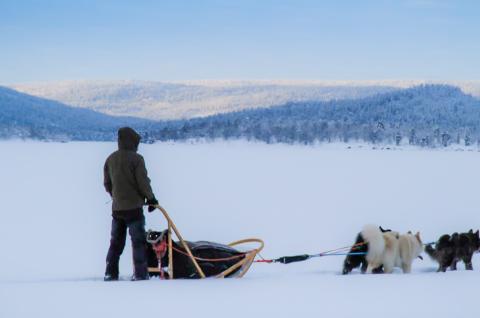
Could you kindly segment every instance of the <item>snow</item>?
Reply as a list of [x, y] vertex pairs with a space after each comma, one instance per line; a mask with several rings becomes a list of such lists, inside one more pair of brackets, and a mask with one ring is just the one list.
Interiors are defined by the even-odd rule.
[[[125, 281], [106, 283], [102, 281], [105, 255], [108, 247], [110, 219], [108, 198], [102, 186], [102, 169], [105, 157], [116, 148], [115, 143], [49, 143], [9, 141], [0, 143], [2, 171], [0, 189], [2, 196], [0, 243], [0, 317], [140, 317], [148, 315], [191, 317], [243, 317], [248, 316], [289, 317], [307, 314], [338, 317], [360, 317], [384, 315], [391, 317], [463, 317], [475, 315], [480, 279], [480, 256], [474, 256], [474, 272], [465, 271], [461, 263], [457, 272], [435, 273], [437, 265], [427, 258], [415, 261], [412, 274], [405, 275], [398, 271], [391, 275], [339, 275], [344, 257], [325, 257], [288, 265], [276, 264], [255, 264], [244, 279], [191, 281], [187, 280], [132, 282], [126, 280], [131, 273], [131, 251], [128, 244], [121, 261], [121, 271]], [[185, 238], [192, 240], [204, 239], [226, 243], [246, 237], [258, 237], [265, 240], [266, 247], [262, 255], [269, 258], [302, 253], [315, 253], [353, 243], [356, 234], [365, 223], [374, 223], [403, 232], [420, 230], [425, 242], [434, 241], [442, 234], [479, 228], [478, 193], [480, 152], [474, 151], [375, 150], [355, 147], [347, 150], [345, 145], [308, 147], [237, 142], [220, 142], [211, 144], [165, 143], [141, 146], [156, 194], [160, 202], [170, 213]], [[147, 228], [163, 229], [166, 225], [159, 213], [147, 214]]]

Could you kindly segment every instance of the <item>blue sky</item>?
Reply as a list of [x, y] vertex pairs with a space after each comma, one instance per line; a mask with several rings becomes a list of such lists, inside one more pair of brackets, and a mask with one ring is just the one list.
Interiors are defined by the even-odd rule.
[[0, 83], [12, 83], [54, 80], [99, 79], [179, 80], [196, 79], [309, 79], [332, 80], [397, 79], [462, 80], [480, 79], [480, 1], [417, 0], [379, 1], [359, 0], [355, 1], [251, 0], [134, 1], [108, 0], [87, 1], [15, 0], [0, 0]]

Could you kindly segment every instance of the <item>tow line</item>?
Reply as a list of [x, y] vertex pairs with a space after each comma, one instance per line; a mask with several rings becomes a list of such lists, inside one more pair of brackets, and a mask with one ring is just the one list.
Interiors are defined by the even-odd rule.
[[[345, 256], [366, 255], [368, 252], [355, 252], [355, 250], [366, 244], [366, 242], [362, 242], [349, 246], [347, 246], [315, 254], [304, 254], [292, 256], [285, 256], [274, 259], [264, 259], [259, 253], [258, 255], [261, 259], [253, 261], [256, 263], [278, 263], [287, 264], [291, 263], [304, 261], [313, 258], [328, 256]], [[433, 244], [436, 242], [428, 242], [421, 245], [425, 245]]]
[[256, 263], [278, 263], [287, 264], [291, 263], [304, 261], [312, 258], [328, 256], [334, 256], [365, 255], [368, 253], [364, 252], [356, 252], [354, 251], [367, 243], [362, 242], [349, 246], [347, 246], [315, 254], [304, 254], [292, 256], [285, 256], [274, 259], [265, 259], [263, 258], [259, 260], [255, 260]]

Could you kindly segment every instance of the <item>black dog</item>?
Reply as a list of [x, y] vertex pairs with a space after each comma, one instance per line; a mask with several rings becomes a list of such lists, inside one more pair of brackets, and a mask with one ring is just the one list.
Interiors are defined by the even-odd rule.
[[480, 239], [478, 230], [474, 233], [472, 229], [468, 233], [464, 233], [452, 235], [452, 240], [455, 246], [455, 257], [451, 265], [452, 270], [457, 270], [457, 262], [461, 260], [464, 262], [466, 270], [473, 270], [472, 258], [474, 253], [480, 248]]
[[[365, 244], [365, 241], [361, 233], [358, 233], [356, 240], [354, 244], [350, 250], [344, 261], [342, 274], [346, 275], [350, 273], [354, 269], [361, 266], [361, 273], [363, 274], [366, 272], [368, 265], [366, 258], [366, 253], [368, 253], [368, 244]], [[383, 265], [371, 271], [374, 273], [383, 273]], [[383, 233], [392, 231], [389, 229], [384, 229], [380, 226], [379, 229]], [[351, 253], [362, 253], [359, 255]]]
[[475, 233], [471, 230], [466, 233], [454, 233], [451, 235], [446, 234], [441, 236], [435, 245], [434, 249], [430, 243], [425, 248], [426, 253], [433, 259], [439, 263], [438, 272], [445, 272], [449, 266], [451, 270], [456, 270], [458, 261], [463, 261], [467, 270], [473, 270], [472, 259], [474, 253], [480, 249], [480, 238], [478, 229]]
[[453, 241], [451, 236], [447, 234], [441, 236], [435, 244], [435, 248], [433, 248], [431, 244], [426, 245], [425, 251], [431, 258], [439, 263], [439, 267], [437, 272], [445, 272], [449, 266], [451, 266], [455, 257], [455, 245]]

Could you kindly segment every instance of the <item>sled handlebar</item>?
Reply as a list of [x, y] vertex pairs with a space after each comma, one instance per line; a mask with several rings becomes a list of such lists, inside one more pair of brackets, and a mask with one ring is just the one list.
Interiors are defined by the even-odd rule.
[[[154, 205], [148, 205], [154, 207], [160, 210], [166, 219], [168, 223], [171, 228], [175, 233], [181, 244], [186, 251], [192, 262], [194, 266], [201, 278], [205, 278], [206, 277], [203, 271], [198, 264], [198, 263], [194, 257], [190, 249], [181, 235], [166, 210], [158, 204]], [[172, 259], [171, 257], [170, 260]]]

